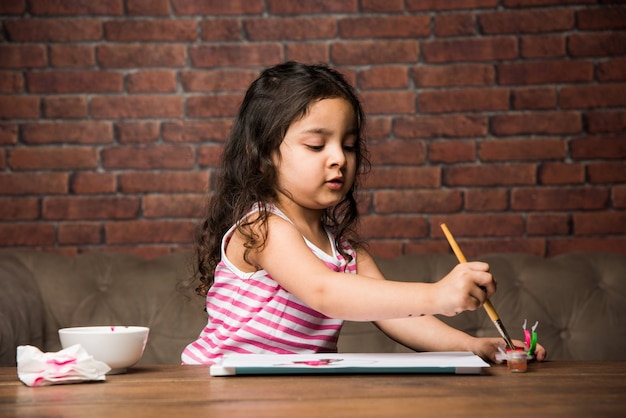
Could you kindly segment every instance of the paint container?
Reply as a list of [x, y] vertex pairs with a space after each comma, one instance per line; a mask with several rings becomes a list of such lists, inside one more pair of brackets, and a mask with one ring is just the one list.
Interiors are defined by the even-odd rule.
[[522, 373], [527, 371], [527, 366], [528, 356], [526, 352], [522, 350], [509, 350], [506, 354], [506, 358], [508, 367], [510, 372]]

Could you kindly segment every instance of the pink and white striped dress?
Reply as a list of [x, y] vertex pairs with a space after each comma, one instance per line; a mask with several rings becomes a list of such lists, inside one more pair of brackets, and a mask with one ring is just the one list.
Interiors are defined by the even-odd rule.
[[[229, 353], [269, 353], [276, 354], [337, 352], [337, 341], [343, 321], [327, 317], [311, 308], [283, 288], [263, 270], [252, 273], [245, 273], [236, 268], [227, 258], [225, 254], [226, 246], [235, 229], [234, 225], [225, 235], [222, 241], [221, 260], [216, 268], [214, 283], [207, 295], [206, 307], [208, 314], [208, 323], [199, 335], [198, 339], [187, 346], [181, 356], [182, 364], [213, 364], [223, 355]], [[353, 258], [349, 263], [334, 247], [334, 236], [327, 230], [328, 237], [333, 247], [333, 254], [329, 255], [306, 240], [308, 247], [332, 270], [352, 273], [356, 272], [356, 254], [346, 239], [340, 243]], [[273, 206], [269, 206], [273, 213], [289, 220], [282, 212]]]

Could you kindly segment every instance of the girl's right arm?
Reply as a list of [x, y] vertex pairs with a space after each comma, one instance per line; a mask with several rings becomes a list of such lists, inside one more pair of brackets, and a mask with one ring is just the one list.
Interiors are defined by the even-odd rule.
[[[361, 274], [338, 273], [331, 270], [313, 254], [294, 225], [276, 216], [271, 216], [269, 220], [268, 235], [265, 246], [259, 251], [251, 251], [250, 261], [266, 270], [278, 283], [312, 308], [330, 317], [359, 321], [374, 321], [388, 319], [437, 314], [453, 315], [462, 311], [478, 309], [486, 299], [495, 292], [495, 284], [486, 264], [478, 262], [465, 263], [457, 266], [443, 279], [435, 283], [408, 283], [384, 280], [378, 269], [371, 269], [371, 277], [367, 275], [370, 269], [358, 267]], [[241, 241], [235, 239], [228, 245], [241, 245]], [[232, 248], [234, 254], [239, 252]]]

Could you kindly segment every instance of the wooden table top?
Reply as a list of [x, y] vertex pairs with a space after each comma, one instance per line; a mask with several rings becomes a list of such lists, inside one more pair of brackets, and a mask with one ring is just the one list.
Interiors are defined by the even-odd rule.
[[431, 416], [474, 417], [478, 416], [549, 417], [595, 416], [600, 417], [626, 417], [626, 362], [546, 362], [529, 364], [528, 373], [510, 373], [505, 365], [494, 365], [479, 375], [370, 375], [210, 377], [208, 367], [164, 365], [132, 367], [127, 374], [107, 376], [106, 382], [73, 384], [31, 388], [24, 385], [18, 380], [16, 368], [0, 368], [0, 417], [82, 417], [133, 418], [167, 416], [243, 417], [247, 418], [278, 417], [426, 417]]

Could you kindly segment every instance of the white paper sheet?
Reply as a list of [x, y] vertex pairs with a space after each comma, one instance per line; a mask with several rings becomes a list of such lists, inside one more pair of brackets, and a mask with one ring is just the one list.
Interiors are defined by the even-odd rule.
[[480, 374], [481, 369], [490, 365], [471, 352], [427, 352], [425, 353], [337, 353], [309, 354], [233, 354], [225, 355], [219, 363], [210, 367], [210, 375], [215, 376], [252, 375], [293, 374], [347, 374], [393, 373], [414, 374], [423, 373], [432, 374], [436, 373], [459, 374]]

